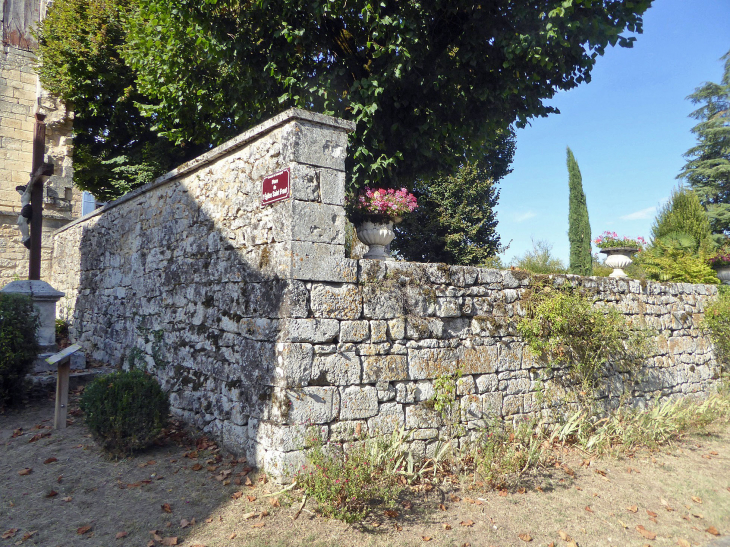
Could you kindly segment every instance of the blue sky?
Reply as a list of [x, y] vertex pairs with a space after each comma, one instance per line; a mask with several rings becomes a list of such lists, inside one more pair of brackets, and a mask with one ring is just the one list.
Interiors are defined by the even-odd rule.
[[682, 155], [697, 142], [690, 130], [697, 122], [687, 116], [696, 108], [685, 98], [706, 81], [721, 81], [723, 65], [719, 58], [730, 50], [730, 0], [656, 0], [644, 16], [644, 30], [631, 49], [609, 48], [593, 69], [591, 82], [557, 95], [549, 104], [557, 107], [562, 113], [533, 120], [531, 126], [517, 131], [517, 144], [512, 173], [500, 181], [501, 195], [497, 211], [502, 244], [512, 243], [502, 258], [506, 262], [532, 248], [532, 240], [544, 240], [553, 245], [552, 253], [567, 264], [569, 255], [568, 230], [568, 179], [566, 163], [566, 146], [571, 148], [580, 166], [587, 202], [593, 238], [608, 230], [631, 237], [643, 236], [648, 239], [656, 208], [666, 200], [679, 181], [675, 179], [685, 162]]

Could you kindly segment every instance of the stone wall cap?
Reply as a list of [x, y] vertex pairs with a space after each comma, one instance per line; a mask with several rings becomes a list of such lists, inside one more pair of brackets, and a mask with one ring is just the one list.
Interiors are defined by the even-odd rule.
[[217, 147], [179, 166], [151, 182], [128, 193], [100, 208], [67, 224], [55, 231], [54, 235], [64, 231], [95, 216], [99, 215], [112, 208], [122, 204], [204, 166], [220, 157], [230, 153], [273, 130], [289, 122], [298, 120], [339, 129], [348, 133], [354, 131], [356, 127], [355, 122], [337, 118], [296, 108], [291, 108], [265, 121], [229, 140]]
[[51, 285], [44, 281], [38, 280], [16, 280], [3, 287], [0, 292], [8, 294], [24, 294], [30, 296], [35, 300], [51, 300], [56, 301], [65, 296], [65, 293], [54, 289]]

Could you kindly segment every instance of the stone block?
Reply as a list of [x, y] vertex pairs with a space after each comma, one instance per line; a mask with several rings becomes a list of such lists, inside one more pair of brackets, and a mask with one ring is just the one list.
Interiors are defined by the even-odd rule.
[[340, 420], [354, 420], [374, 417], [378, 412], [378, 399], [375, 387], [365, 387], [351, 386], [341, 390]]
[[313, 286], [311, 290], [311, 306], [314, 317], [318, 317], [350, 320], [359, 319], [362, 307], [362, 296], [359, 287], [353, 284], [331, 285], [318, 283]]
[[479, 393], [492, 392], [497, 391], [498, 387], [498, 380], [496, 374], [487, 374], [476, 377], [476, 383], [477, 389]]
[[292, 278], [310, 281], [318, 281], [338, 283], [354, 283], [357, 278], [357, 261], [335, 257], [322, 257], [318, 260], [308, 259], [298, 259], [292, 262], [291, 274]]
[[370, 321], [370, 339], [371, 343], [382, 343], [388, 341], [387, 331], [388, 323], [382, 320], [377, 320], [375, 321]]
[[461, 397], [460, 402], [460, 420], [462, 423], [470, 421], [483, 419], [483, 400], [481, 396], [473, 394]]
[[279, 338], [287, 342], [320, 344], [335, 341], [339, 334], [339, 321], [332, 319], [289, 319], [280, 321], [281, 329]]
[[344, 171], [347, 146], [347, 135], [346, 131], [299, 120], [297, 120], [285, 127], [282, 133], [282, 159], [284, 163], [297, 162], [319, 167], [331, 168], [335, 170]]
[[311, 447], [314, 443], [327, 441], [329, 429], [327, 425], [283, 425], [265, 421], [260, 421], [256, 433], [256, 442], [260, 443], [266, 450], [275, 450], [286, 452], [301, 450]]
[[386, 261], [362, 259], [358, 261], [358, 282], [362, 284], [375, 283], [384, 280], [387, 272], [386, 265]]
[[[497, 364], [497, 372], [508, 371], [516, 371], [522, 369], [522, 356], [523, 352], [522, 347], [517, 345], [509, 346], [504, 344], [499, 346], [499, 354]], [[492, 371], [483, 371], [487, 373]]]
[[403, 403], [414, 403], [426, 401], [430, 399], [434, 396], [434, 390], [432, 382], [428, 381], [419, 381], [417, 382], [400, 382], [395, 384], [396, 392], [396, 402]]
[[345, 245], [345, 212], [341, 206], [294, 200], [292, 206], [292, 239], [296, 241], [314, 242], [335, 245]]
[[442, 337], [444, 325], [442, 320], [435, 318], [426, 318], [409, 316], [405, 321], [405, 337], [412, 340], [419, 340], [433, 338], [437, 339]]
[[356, 343], [365, 341], [369, 336], [369, 322], [365, 320], [361, 321], [342, 321], [340, 324], [340, 342], [345, 343]]
[[397, 318], [388, 321], [388, 335], [392, 341], [403, 340], [405, 337], [405, 318]]
[[379, 382], [400, 381], [408, 379], [408, 361], [406, 356], [398, 355], [374, 355], [362, 357], [363, 365], [363, 383], [368, 384]]
[[335, 423], [330, 426], [330, 431], [329, 440], [332, 442], [350, 442], [360, 439], [362, 435], [367, 433], [367, 421], [341, 421]]
[[321, 199], [322, 203], [343, 206], [345, 205], [345, 172], [331, 169], [322, 169], [318, 171], [319, 177], [319, 186]]
[[459, 353], [456, 349], [446, 348], [434, 348], [432, 349], [409, 349], [408, 354], [408, 374], [410, 378], [416, 380], [431, 379], [448, 374], [452, 374], [459, 370]]
[[449, 297], [438, 297], [436, 303], [436, 315], [440, 317], [450, 318], [453, 317], [460, 317], [461, 314], [459, 298]]
[[380, 404], [378, 414], [372, 418], [368, 419], [368, 430], [370, 435], [390, 435], [395, 431], [404, 427], [404, 413], [402, 405], [388, 402]]
[[360, 382], [361, 370], [360, 358], [353, 352], [340, 352], [329, 355], [317, 355], [314, 359], [311, 376], [311, 383], [337, 385], [346, 385], [357, 384]]
[[286, 416], [286, 423], [291, 424], [324, 424], [336, 419], [339, 413], [340, 399], [338, 387], [305, 387], [294, 390], [288, 390], [286, 396], [289, 402], [289, 410]]
[[440, 413], [433, 409], [423, 404], [407, 405], [405, 411], [405, 428], [409, 430], [414, 429], [427, 429], [436, 427], [440, 427], [444, 425], [444, 421]]
[[462, 377], [457, 380], [457, 395], [467, 395], [472, 394], [476, 392], [476, 388], [475, 381], [473, 377], [469, 375]]
[[366, 285], [363, 288], [363, 314], [365, 318], [372, 319], [392, 319], [403, 315], [403, 297], [399, 290], [385, 290], [381, 287]]
[[276, 372], [275, 385], [286, 387], [295, 387], [306, 386], [311, 378], [313, 355], [312, 344], [292, 343], [278, 343], [276, 346], [276, 353], [277, 365], [275, 371]]
[[263, 468], [267, 474], [282, 484], [289, 484], [296, 476], [296, 475], [306, 468], [306, 456], [304, 451], [284, 452], [273, 450], [266, 450], [263, 460]]
[[504, 414], [502, 413], [503, 405], [503, 395], [500, 393], [485, 393], [480, 396], [482, 400], [482, 412], [484, 417], [500, 417]]
[[318, 202], [321, 201], [321, 189], [319, 173], [315, 168], [307, 165], [297, 164], [290, 167], [291, 175], [291, 195], [294, 200]]

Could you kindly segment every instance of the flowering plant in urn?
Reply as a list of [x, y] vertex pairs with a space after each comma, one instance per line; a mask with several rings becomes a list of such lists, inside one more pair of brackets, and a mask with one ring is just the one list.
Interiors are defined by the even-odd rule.
[[646, 243], [643, 237], [637, 237], [635, 240], [627, 237], [620, 238], [615, 232], [611, 232], [605, 231], [602, 235], [598, 237], [593, 241], [596, 245], [598, 247], [602, 249], [615, 248], [630, 248], [642, 250]]
[[394, 223], [400, 222], [402, 215], [414, 211], [418, 206], [416, 197], [404, 188], [399, 190], [366, 187], [351, 205], [351, 218], [356, 226], [358, 239], [369, 247], [368, 252], [362, 257], [367, 259], [384, 260], [390, 257], [385, 247], [394, 239], [395, 235], [393, 228]]
[[416, 197], [404, 188], [399, 190], [367, 187], [358, 195], [353, 206], [354, 211], [359, 220], [369, 220], [375, 222], [399, 222], [403, 214], [414, 211], [418, 206]]

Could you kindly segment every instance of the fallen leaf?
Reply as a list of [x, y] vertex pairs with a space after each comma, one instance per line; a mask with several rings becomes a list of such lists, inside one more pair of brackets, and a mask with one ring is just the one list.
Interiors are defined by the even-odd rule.
[[76, 532], [80, 535], [86, 534], [88, 532], [92, 529], [92, 526], [90, 525], [84, 525], [86, 526], [79, 527]]
[[280, 501], [278, 497], [273, 497], [269, 499], [269, 501], [272, 507], [280, 507]]
[[58, 492], [54, 490], [51, 490], [51, 491], [47, 493], [45, 497], [50, 498], [54, 497], [58, 495]]
[[24, 468], [20, 470], [19, 469], [18, 473], [20, 476], [24, 476], [28, 475], [32, 472], [32, 468]]
[[120, 532], [118, 532], [115, 537], [115, 539], [122, 539], [128, 536], [128, 532], [124, 531]]
[[422, 540], [425, 542], [428, 542], [432, 540], [432, 537], [428, 536], [422, 536]]
[[244, 484], [247, 486], [252, 486], [252, 482], [248, 476], [245, 479]]
[[451, 530], [452, 528], [452, 526], [451, 525], [447, 523], [443, 523], [442, 526], [444, 530]]
[[17, 528], [12, 528], [10, 529], [5, 531], [0, 537], [3, 539], [8, 539], [12, 537], [14, 537], [18, 530]]
[[461, 521], [460, 524], [461, 526], [466, 527], [471, 527], [475, 524], [474, 521], [470, 520], [466, 520], [468, 521]]
[[394, 510], [385, 510], [384, 513], [387, 517], [392, 519], [397, 518], [399, 514], [398, 511]]
[[566, 465], [562, 465], [561, 467], [564, 472], [570, 476], [573, 477], [575, 476], [575, 472], [569, 467]]
[[74, 499], [70, 496], [69, 496], [62, 498], [62, 501], [67, 502], [73, 501], [71, 500]]
[[212, 517], [210, 518], [205, 519], [205, 522], [208, 523], [212, 523], [213, 519]]
[[531, 542], [533, 539], [529, 534], [525, 533], [523, 534], [518, 534], [518, 536], [522, 541], [527, 542]]
[[229, 539], [233, 539], [235, 538], [237, 534], [236, 533], [232, 533], [229, 537]]
[[498, 495], [502, 497], [506, 497], [508, 494], [506, 490], [501, 490]]
[[623, 528], [628, 529], [629, 527], [629, 526], [619, 519], [617, 519], [619, 523], [620, 523]]
[[691, 499], [695, 502], [699, 504], [702, 504], [702, 499], [696, 496], [692, 496]]
[[241, 491], [236, 491], [238, 492], [234, 492], [231, 496], [231, 498], [235, 500], [239, 499], [243, 496], [243, 492]]
[[656, 539], [656, 534], [646, 529], [641, 525], [637, 525], [636, 529], [641, 535], [647, 539], [652, 540]]
[[185, 528], [190, 525], [190, 521], [189, 521], [186, 519], [182, 519], [180, 522], [180, 526], [181, 528]]
[[265, 523], [263, 522], [258, 523], [254, 524], [250, 527], [255, 528], [261, 528], [265, 526]]
[[[456, 495], [451, 495], [450, 500], [455, 503], [461, 501], [461, 499]], [[730, 490], [730, 488], [727, 489]]]
[[15, 438], [23, 435], [23, 431], [22, 428], [18, 428], [13, 431], [12, 438]]
[[402, 531], [402, 526], [398, 525], [400, 524], [395, 523], [394, 526], [395, 530], [399, 532]]
[[412, 503], [409, 501], [405, 501], [401, 503], [403, 504], [402, 505], [405, 510], [410, 510], [412, 507]]
[[37, 533], [37, 530], [33, 531], [30, 531], [24, 534], [24, 535], [21, 540], [22, 542], [26, 541], [31, 538], [31, 537]]
[[166, 503], [161, 505], [161, 509], [166, 513], [172, 513], [172, 509], [169, 503]]
[[690, 542], [684, 539], [680, 538], [677, 541], [678, 545], [681, 547], [691, 547], [691, 546]]
[[626, 508], [628, 512], [636, 513], [638, 510], [638, 506], [634, 505], [635, 506], [630, 506]]
[[564, 541], [568, 542], [572, 540], [572, 539], [565, 531], [561, 530], [559, 530], [558, 533], [561, 539]]
[[178, 538], [176, 537], [164, 537], [161, 542], [163, 546], [173, 546], [178, 545]]
[[718, 536], [720, 535], [719, 531], [713, 526], [709, 526], [705, 531], [713, 535]]
[[592, 513], [594, 512], [592, 508], [590, 506], [586, 506], [585, 509], [588, 512]]
[[256, 512], [249, 512], [244, 514], [243, 513], [242, 518], [245, 520], [247, 520], [254, 517], [258, 515], [258, 513]]
[[445, 511], [447, 510], [445, 505], [443, 504], [439, 504], [439, 508], [441, 511]]
[[58, 461], [57, 458], [53, 457], [49, 457], [51, 458], [47, 458], [44, 462], [44, 464], [49, 464]]
[[248, 501], [251, 502], [253, 502], [257, 500], [256, 496], [246, 496]]
[[649, 516], [654, 518], [658, 517], [658, 514], [654, 513], [653, 511], [647, 510], [646, 511]]
[[710, 454], [716, 456], [717, 456], [720, 454], [716, 451], [710, 451]]
[[154, 460], [150, 460], [146, 462], [147, 467], [148, 466], [157, 464], [156, 463], [156, 461]]

